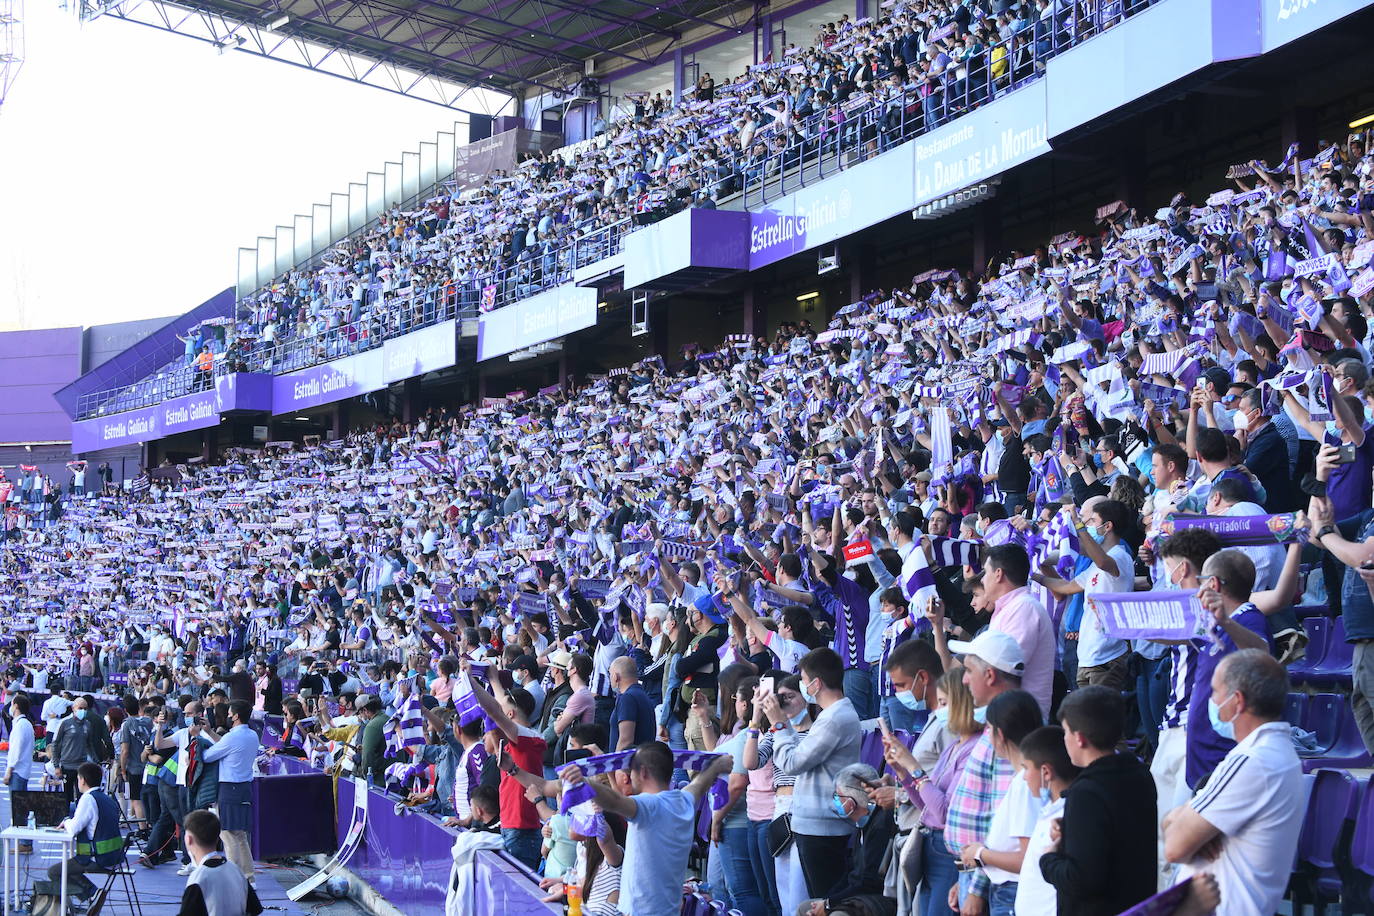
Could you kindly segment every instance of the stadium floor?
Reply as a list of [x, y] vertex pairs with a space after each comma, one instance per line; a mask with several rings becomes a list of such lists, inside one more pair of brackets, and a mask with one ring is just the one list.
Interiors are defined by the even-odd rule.
[[[304, 866], [297, 868], [258, 863], [255, 886], [265, 913], [304, 916], [308, 914], [328, 913], [340, 916], [365, 912], [349, 901], [320, 901], [307, 898], [303, 905], [290, 901], [285, 890], [314, 871]], [[176, 874], [176, 867], [170, 864], [153, 869], [136, 866], [137, 851], [130, 850], [130, 861], [136, 873], [136, 888], [145, 916], [167, 916], [177, 911], [186, 879]], [[34, 843], [34, 854], [21, 856], [21, 899], [27, 900], [35, 880], [46, 880], [48, 866], [59, 862], [60, 844]], [[131, 913], [121, 882], [117, 881], [101, 916]], [[0, 781], [0, 829], [11, 825], [11, 808], [8, 788]], [[98, 884], [103, 882], [103, 876], [91, 876]]]

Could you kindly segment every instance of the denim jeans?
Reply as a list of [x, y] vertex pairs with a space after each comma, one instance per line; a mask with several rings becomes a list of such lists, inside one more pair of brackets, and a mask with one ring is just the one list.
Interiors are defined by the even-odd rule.
[[1018, 885], [1016, 881], [1009, 881], [1005, 883], [992, 885], [988, 909], [990, 916], [1014, 916], [1014, 908]]
[[145, 847], [145, 853], [150, 859], [166, 854], [175, 852], [173, 833], [175, 828], [180, 828], [184, 815], [177, 786], [158, 782], [157, 789], [160, 810], [158, 820], [154, 823]]
[[540, 829], [502, 828], [502, 840], [506, 851], [533, 871], [538, 871], [541, 858], [542, 840]]
[[916, 713], [901, 704], [902, 703], [895, 696], [882, 698], [882, 716], [893, 730], [913, 731], [916, 717]]
[[954, 857], [945, 844], [943, 829], [919, 836], [923, 844], [923, 877], [915, 916], [953, 916], [948, 904], [949, 889], [959, 880]]
[[18, 791], [26, 791], [28, 788], [28, 778], [12, 773], [7, 776], [7, 787], [11, 793]]
[[1010, 515], [1014, 515], [1027, 505], [1027, 491], [1016, 491], [1003, 493], [1002, 504]]
[[[669, 735], [669, 747], [674, 750], [686, 750], [687, 746], [685, 734], [685, 723], [681, 722], [674, 716], [670, 715], [668, 720], [667, 727]], [[673, 776], [674, 784], [682, 784], [688, 782], [686, 770], [679, 768], [674, 770]]]
[[860, 721], [875, 718], [878, 714], [877, 698], [873, 680], [869, 671], [853, 668], [843, 671], [843, 691], [846, 698], [850, 700]]
[[1140, 657], [1140, 667], [1136, 685], [1136, 694], [1143, 735], [1152, 747], [1157, 747], [1161, 723], [1171, 688], [1171, 655], [1167, 652], [1157, 659]]
[[752, 821], [748, 822], [751, 835], [750, 857], [756, 884], [763, 898], [765, 911], [772, 916], [780, 916], [781, 912], [776, 880], [776, 869], [774, 857], [769, 852], [767, 840], [767, 831], [771, 821]]
[[740, 826], [728, 827], [722, 830], [722, 842], [719, 846], [722, 868], [734, 908], [744, 916], [765, 916], [764, 900], [757, 882], [752, 861], [751, 848], [755, 845], [753, 832], [747, 821]]

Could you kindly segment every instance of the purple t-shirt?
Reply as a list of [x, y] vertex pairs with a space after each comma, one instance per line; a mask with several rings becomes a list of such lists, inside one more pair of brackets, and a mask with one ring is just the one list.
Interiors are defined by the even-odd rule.
[[[1212, 727], [1208, 711], [1208, 704], [1212, 695], [1211, 682], [1216, 668], [1225, 657], [1237, 650], [1237, 646], [1218, 624], [1211, 629], [1219, 641], [1219, 646], [1211, 640], [1194, 640], [1198, 651], [1192, 695], [1189, 704], [1186, 732], [1186, 780], [1189, 787], [1195, 789], [1201, 780], [1212, 772], [1235, 743], [1218, 735]], [[1266, 617], [1253, 604], [1244, 604], [1232, 615], [1232, 619], [1245, 628], [1263, 637], [1272, 651], [1272, 642]]]
[[[1355, 450], [1355, 462], [1335, 466], [1328, 482], [1328, 494], [1332, 502], [1334, 517], [1338, 520], [1352, 517], [1371, 505], [1372, 488], [1371, 475], [1374, 470], [1374, 426], [1366, 426], [1364, 443]], [[1339, 444], [1339, 438], [1327, 433], [1328, 444]]]

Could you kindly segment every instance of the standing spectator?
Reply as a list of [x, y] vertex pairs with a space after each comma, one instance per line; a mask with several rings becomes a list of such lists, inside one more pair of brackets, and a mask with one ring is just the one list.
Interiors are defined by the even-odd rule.
[[[525, 789], [514, 776], [517, 769], [532, 773], [542, 773], [546, 743], [540, 733], [529, 727], [529, 719], [533, 712], [533, 697], [519, 686], [506, 691], [499, 677], [491, 677], [492, 693], [471, 680], [473, 694], [489, 719], [497, 725], [492, 734], [498, 734], [506, 741], [506, 756], [496, 761], [502, 772], [500, 780], [500, 811], [503, 844], [506, 850], [533, 870], [538, 870], [541, 846], [541, 823], [533, 804], [526, 798]], [[462, 676], [471, 678], [464, 661]]]
[[1302, 768], [1294, 750], [1289, 726], [1282, 718], [1289, 681], [1283, 668], [1262, 649], [1244, 649], [1227, 656], [1213, 673], [1208, 711], [1217, 731], [1237, 741], [1207, 783], [1189, 803], [1170, 813], [1165, 822], [1165, 849], [1168, 860], [1182, 864], [1182, 875], [1210, 874], [1216, 877], [1226, 913], [1271, 913], [1278, 910], [1287, 887], [1305, 814]]
[[1021, 681], [1023, 687], [1035, 697], [1041, 708], [1042, 716], [1048, 716], [1050, 709], [1055, 661], [1056, 643], [1053, 623], [1046, 610], [1026, 587], [1030, 574], [1030, 560], [1024, 547], [1016, 544], [1006, 544], [986, 549], [981, 580], [985, 601], [993, 604], [990, 628], [1012, 636], [1020, 646], [1024, 665]]
[[1079, 771], [1068, 756], [1063, 729], [1058, 726], [1044, 726], [1025, 737], [1020, 746], [1023, 773], [1032, 794], [1040, 800], [1042, 806], [1026, 848], [1016, 895], [1015, 911], [1024, 914], [1052, 913], [1057, 911], [1057, 899], [1054, 887], [1046, 881], [1039, 866], [1041, 858], [1050, 847], [1052, 833], [1058, 830], [1064, 807], [1063, 795]]
[[1063, 916], [1113, 916], [1155, 894], [1157, 884], [1155, 787], [1148, 769], [1133, 754], [1115, 752], [1123, 734], [1124, 710], [1118, 691], [1095, 684], [1072, 692], [1062, 703], [1059, 713], [1070, 761], [1081, 770], [1067, 790], [1058, 840], [1052, 830], [1049, 850], [1038, 860], [1042, 876], [1057, 891], [1057, 912]]
[[612, 747], [607, 750], [625, 750], [655, 740], [655, 723], [653, 707], [643, 687], [639, 682], [634, 660], [628, 656], [622, 656], [611, 663], [610, 672], [611, 687], [618, 695], [612, 715], [610, 732]]
[[847, 845], [853, 832], [852, 822], [836, 816], [832, 802], [834, 779], [843, 768], [858, 761], [861, 738], [860, 722], [849, 700], [842, 693], [844, 666], [835, 650], [823, 646], [805, 655], [798, 664], [802, 699], [822, 709], [803, 742], [774, 694], [762, 700], [766, 714], [776, 729], [774, 763], [796, 778], [791, 811], [792, 832], [809, 894], [814, 898], [826, 898], [844, 875]]
[[727, 754], [716, 758], [683, 789], [669, 790], [673, 767], [672, 750], [657, 740], [637, 748], [627, 770], [613, 775], [619, 786], [613, 789], [596, 780], [588, 781], [575, 763], [559, 774], [569, 789], [585, 784], [592, 788], [596, 803], [607, 812], [624, 817], [629, 824], [623, 864], [619, 912], [631, 916], [675, 916], [680, 912], [687, 861], [695, 833], [694, 824], [697, 806], [718, 777], [730, 771], [734, 763]]

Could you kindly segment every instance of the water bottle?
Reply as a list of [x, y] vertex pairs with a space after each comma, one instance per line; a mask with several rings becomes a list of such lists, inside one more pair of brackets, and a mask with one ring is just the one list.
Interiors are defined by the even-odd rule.
[[27, 827], [30, 829], [36, 829], [36, 817], [34, 811], [30, 810], [28, 814], [27, 823]]
[[582, 905], [581, 890], [575, 870], [569, 869], [563, 877], [564, 891], [567, 902], [567, 916], [582, 916]]

